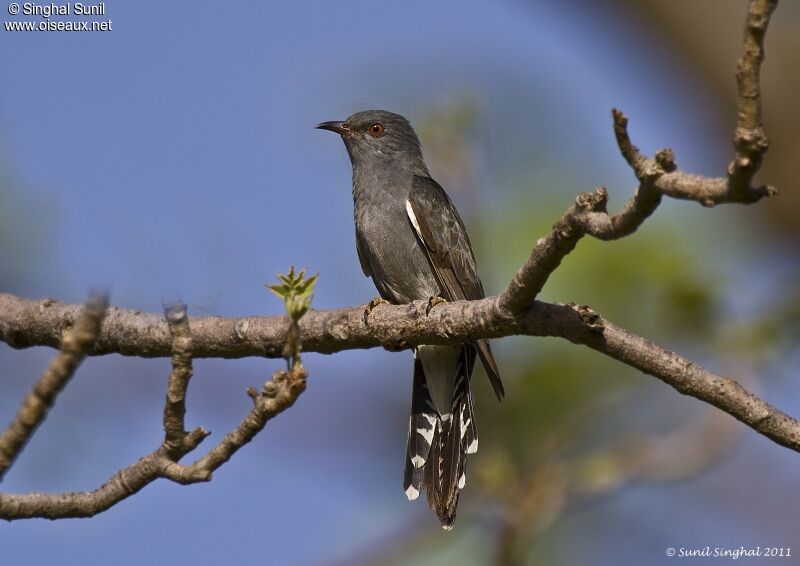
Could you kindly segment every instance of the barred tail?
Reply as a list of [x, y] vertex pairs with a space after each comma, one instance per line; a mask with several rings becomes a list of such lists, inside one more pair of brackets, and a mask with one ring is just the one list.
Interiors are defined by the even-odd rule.
[[[459, 493], [466, 485], [466, 456], [477, 451], [478, 440], [471, 395], [469, 389], [469, 379], [476, 360], [476, 349], [470, 345], [464, 345], [455, 354], [449, 376], [426, 376], [425, 365], [439, 369], [447, 368], [448, 364], [423, 364], [422, 356], [415, 352], [414, 380], [405, 472], [404, 485], [408, 499], [416, 499], [422, 488], [426, 489], [429, 504], [437, 514], [443, 527], [448, 530], [452, 528], [456, 515]], [[440, 396], [431, 397], [430, 378], [444, 380], [445, 388], [450, 390], [447, 406], [441, 402], [441, 383], [432, 386]]]

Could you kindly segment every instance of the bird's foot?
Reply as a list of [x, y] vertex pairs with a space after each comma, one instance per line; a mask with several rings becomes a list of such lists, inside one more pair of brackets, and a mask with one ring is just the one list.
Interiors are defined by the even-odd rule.
[[376, 297], [369, 302], [364, 309], [363, 318], [365, 325], [368, 324], [368, 320], [369, 316], [374, 308], [381, 304], [391, 304], [390, 302], [380, 297]]
[[429, 298], [428, 303], [426, 309], [426, 316], [428, 316], [433, 307], [439, 304], [447, 302], [447, 299], [440, 296], [433, 296]]

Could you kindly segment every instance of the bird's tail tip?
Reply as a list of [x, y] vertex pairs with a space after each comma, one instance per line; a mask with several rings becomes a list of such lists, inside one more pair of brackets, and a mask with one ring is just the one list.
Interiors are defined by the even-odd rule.
[[475, 453], [478, 446], [477, 431], [472, 400], [469, 389], [469, 375], [474, 364], [474, 351], [465, 349], [461, 355], [459, 367], [455, 379], [451, 410], [445, 413], [437, 409], [431, 396], [423, 366], [419, 357], [415, 361], [414, 383], [404, 479], [405, 495], [410, 500], [416, 500], [423, 489], [427, 492], [428, 503], [438, 517], [443, 530], [449, 531], [453, 529], [460, 492], [466, 486], [466, 456]]
[[434, 509], [439, 519], [442, 529], [449, 532], [453, 530], [456, 517], [456, 503], [446, 507], [440, 507]]

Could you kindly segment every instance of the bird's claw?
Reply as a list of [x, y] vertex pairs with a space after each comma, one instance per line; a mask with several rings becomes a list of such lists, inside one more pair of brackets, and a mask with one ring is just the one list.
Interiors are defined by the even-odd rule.
[[428, 316], [433, 307], [439, 304], [447, 302], [447, 299], [440, 296], [433, 296], [429, 298], [428, 303], [426, 309], [426, 316]]
[[368, 324], [368, 320], [369, 316], [374, 308], [381, 304], [391, 304], [390, 302], [380, 297], [376, 297], [369, 302], [364, 309], [363, 318], [365, 325]]

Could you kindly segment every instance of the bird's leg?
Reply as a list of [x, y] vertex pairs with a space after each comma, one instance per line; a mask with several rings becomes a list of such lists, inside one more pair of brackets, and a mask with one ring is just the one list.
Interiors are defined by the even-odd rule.
[[447, 302], [447, 299], [440, 296], [433, 296], [429, 298], [428, 303], [426, 309], [426, 316], [428, 316], [433, 307], [439, 304]]
[[364, 309], [363, 318], [365, 324], [368, 324], [368, 318], [370, 314], [374, 308], [381, 304], [392, 304], [386, 300], [381, 297], [376, 297], [369, 302]]

